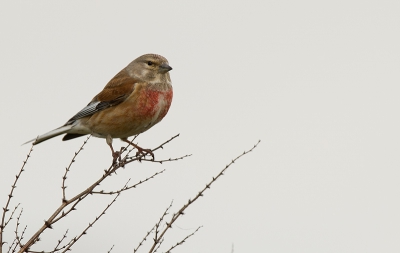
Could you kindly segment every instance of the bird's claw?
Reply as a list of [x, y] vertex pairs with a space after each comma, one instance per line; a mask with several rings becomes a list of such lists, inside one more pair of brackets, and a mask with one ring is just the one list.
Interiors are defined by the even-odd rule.
[[113, 164], [116, 164], [117, 160], [120, 161], [121, 161], [121, 153], [120, 151], [116, 151], [112, 153], [113, 160]]
[[118, 163], [124, 167], [126, 160], [126, 156], [123, 160], [121, 157], [122, 157], [122, 153], [124, 152], [124, 147], [121, 147], [120, 151], [116, 151], [112, 153], [113, 159], [113, 164], [116, 164], [118, 159]]
[[139, 161], [147, 155], [151, 155], [153, 162], [155, 158], [154, 155], [154, 154], [151, 149], [145, 149], [138, 147], [136, 147], [138, 151], [136, 153], [136, 157], [137, 157]]

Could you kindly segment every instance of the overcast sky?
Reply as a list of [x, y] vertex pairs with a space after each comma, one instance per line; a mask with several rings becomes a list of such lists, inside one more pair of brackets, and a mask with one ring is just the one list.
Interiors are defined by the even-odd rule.
[[[201, 226], [197, 234], [173, 252], [202, 252], [229, 253], [234, 244], [234, 252], [399, 252], [400, 222], [400, 155], [399, 83], [400, 53], [400, 1], [206, 1], [2, 1], [0, 5], [0, 66], [2, 137], [1, 145], [0, 206], [4, 206], [12, 183], [30, 147], [20, 144], [63, 124], [90, 101], [116, 73], [137, 57], [146, 53], [157, 53], [169, 59], [174, 92], [171, 109], [163, 121], [139, 137], [138, 141], [141, 146], [151, 149], [179, 132], [181, 136], [156, 154], [156, 158], [178, 157], [187, 154], [194, 155], [181, 161], [162, 164], [134, 163], [100, 186], [107, 190], [118, 189], [129, 179], [136, 182], [162, 169], [167, 171], [150, 182], [122, 195], [106, 214], [73, 248], [73, 252], [106, 252], [114, 245], [113, 252], [131, 252], [173, 199], [175, 211], [194, 195], [232, 159], [261, 140], [258, 148], [240, 160], [200, 199], [190, 207], [169, 233], [161, 252]], [[64, 142], [58, 137], [36, 146], [15, 192], [11, 208], [19, 202], [24, 209], [20, 226], [27, 226], [26, 239], [38, 229], [61, 202], [61, 178], [67, 165], [85, 138]], [[76, 161], [67, 181], [69, 198], [98, 178], [111, 162], [110, 151], [104, 139], [92, 138]], [[90, 196], [67, 220], [56, 224], [53, 230], [45, 233], [36, 250], [51, 250], [68, 227], [70, 238], [80, 232], [112, 199], [108, 196]], [[15, 223], [6, 230], [6, 239], [11, 242]], [[124, 144], [116, 139], [114, 145], [118, 148]]]

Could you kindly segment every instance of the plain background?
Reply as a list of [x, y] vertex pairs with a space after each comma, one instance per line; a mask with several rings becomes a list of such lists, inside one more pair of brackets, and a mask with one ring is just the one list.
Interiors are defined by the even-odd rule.
[[[106, 190], [118, 189], [129, 179], [136, 182], [162, 169], [167, 171], [150, 182], [122, 195], [101, 220], [73, 248], [73, 252], [106, 252], [114, 245], [113, 252], [131, 252], [173, 199], [175, 211], [196, 193], [232, 159], [262, 139], [257, 149], [237, 162], [204, 196], [191, 206], [166, 237], [161, 253], [202, 224], [200, 231], [173, 252], [232, 252], [260, 252], [400, 252], [400, 220], [399, 194], [400, 166], [399, 72], [400, 64], [400, 1], [216, 1], [2, 1], [0, 5], [0, 22], [1, 146], [0, 203], [3, 208], [11, 185], [30, 147], [22, 143], [61, 125], [89, 102], [117, 72], [138, 56], [147, 53], [161, 54], [169, 59], [174, 90], [173, 104], [165, 119], [138, 139], [139, 144], [145, 147], [154, 147], [180, 132], [180, 137], [155, 154], [157, 158], [178, 157], [189, 153], [194, 155], [181, 161], [162, 164], [134, 163], [100, 187]], [[20, 226], [27, 225], [26, 238], [37, 230], [61, 201], [61, 178], [74, 153], [83, 142], [84, 138], [62, 143], [59, 137], [36, 146], [16, 190], [11, 207], [19, 203], [24, 208]], [[68, 179], [68, 197], [87, 187], [111, 163], [110, 151], [103, 139], [92, 138], [74, 165]], [[112, 199], [108, 196], [91, 196], [79, 209], [44, 234], [36, 250], [51, 250], [68, 227], [70, 238], [80, 232]], [[9, 242], [13, 239], [14, 222], [5, 232]], [[116, 148], [124, 144], [115, 140]]]

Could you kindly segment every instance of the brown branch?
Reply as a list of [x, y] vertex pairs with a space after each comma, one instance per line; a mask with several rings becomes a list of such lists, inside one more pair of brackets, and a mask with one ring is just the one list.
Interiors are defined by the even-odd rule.
[[66, 211], [62, 211], [60, 215], [56, 218], [54, 218], [50, 225], [50, 229], [51, 227], [51, 225], [55, 223], [59, 220], [65, 217], [71, 212], [76, 210], [76, 206], [87, 196], [90, 194], [87, 194], [82, 197], [76, 200], [70, 208]]
[[[15, 249], [17, 245], [18, 247], [17, 241], [16, 243], [17, 239], [15, 237], [13, 241], [11, 245], [10, 243], [10, 245], [7, 252], [8, 253], [13, 252], [11, 253], [15, 252]], [[11, 249], [13, 248], [14, 244], [16, 245], [13, 250], [12, 252]]]
[[18, 243], [17, 239], [15, 239], [15, 244], [12, 252], [16, 252], [16, 249], [19, 244]]
[[86, 227], [79, 236], [73, 238], [75, 239], [71, 240], [67, 247], [64, 249], [63, 253], [68, 251], [82, 236], [86, 234], [89, 229], [99, 220], [117, 199], [120, 195], [120, 193], [118, 193], [114, 198], [101, 213], [100, 215], [95, 218], [95, 220]]
[[59, 251], [60, 251], [66, 247], [67, 247], [68, 244], [65, 245], [60, 247], [61, 244], [63, 240], [67, 238], [68, 228], [65, 233], [64, 233], [62, 238], [59, 240], [58, 241], [57, 245], [55, 246], [53, 250], [48, 252], [44, 251], [32, 251], [30, 250], [26, 252], [33, 253], [55, 253]]
[[62, 238], [58, 240], [58, 243], [57, 244], [51, 252], [56, 252], [61, 250], [65, 248], [67, 246], [65, 245], [61, 247], [60, 246], [61, 244], [64, 240], [65, 238], [66, 240], [67, 236], [69, 230], [67, 229], [65, 233], [64, 233]]
[[162, 238], [157, 246], [154, 250], [153, 252], [156, 253], [157, 251], [161, 246], [164, 241], [164, 238]]
[[108, 252], [106, 253], [111, 253], [111, 252], [114, 247], [114, 245], [112, 245], [112, 246]]
[[[67, 176], [77, 156], [83, 149], [90, 137], [88, 137], [78, 151], [74, 155], [69, 165], [65, 170], [62, 180], [62, 202], [58, 208], [53, 213], [25, 244], [19, 246], [21, 247], [18, 252], [28, 252], [30, 247], [40, 240], [39, 237], [46, 229], [52, 228], [52, 225], [61, 219], [65, 217], [71, 212], [76, 209], [76, 206], [89, 195], [100, 192], [94, 191], [95, 188], [109, 176], [116, 172], [120, 168], [125, 166], [125, 164], [135, 161], [140, 161], [143, 156], [130, 157], [128, 161], [128, 155], [133, 149], [129, 150], [123, 159], [118, 162], [114, 163], [107, 169], [106, 169], [101, 177], [86, 189], [69, 199], [67, 199], [66, 192], [66, 182]], [[117, 198], [120, 193], [126, 190], [137, 187], [139, 185], [153, 178], [159, 174], [163, 173], [163, 171], [156, 173], [150, 177], [134, 185], [125, 187], [115, 192], [102, 193], [105, 194], [117, 194]], [[90, 228], [104, 213], [103, 213], [91, 224], [89, 226], [80, 236], [76, 237], [69, 243], [65, 247], [59, 248], [59, 243], [55, 249], [67, 251], [78, 240], [86, 233], [86, 230]], [[157, 147], [152, 150], [154, 151], [159, 149], [179, 136], [179, 134], [172, 137]], [[188, 156], [178, 158], [158, 161], [156, 162], [173, 161], [182, 159]], [[9, 198], [11, 198], [16, 183], [15, 181]], [[17, 176], [17, 181], [24, 168], [22, 167], [20, 172]], [[129, 145], [120, 150], [126, 151], [129, 147]], [[4, 210], [8, 211], [9, 200]], [[66, 210], [67, 206], [70, 209]], [[132, 141], [137, 137], [136, 135]], [[3, 215], [3, 221], [4, 219], [4, 213]], [[32, 148], [28, 155], [29, 156]], [[104, 211], [108, 209], [107, 207]], [[25, 166], [26, 161], [24, 163]]]
[[166, 253], [170, 253], [173, 249], [182, 244], [189, 238], [195, 234], [202, 226], [199, 227], [192, 233], [188, 235], [183, 239], [179, 242], [174, 245], [168, 250], [167, 249]]
[[22, 215], [23, 211], [23, 209], [21, 209], [20, 213], [17, 218], [16, 227], [15, 231], [13, 232], [15, 232], [16, 246], [18, 246], [18, 244], [21, 248], [22, 246], [21, 240], [23, 239], [23, 236], [26, 230], [27, 226], [26, 225], [21, 235], [21, 236], [20, 238], [18, 234], [18, 230], [20, 223], [20, 219]]
[[89, 135], [84, 142], [77, 152], [76, 151], [70, 163], [66, 169], [64, 175], [62, 178], [62, 199], [63, 201], [66, 200], [66, 195], [65, 191], [67, 187], [65, 184], [66, 182], [68, 172], [69, 172], [72, 165], [75, 161], [75, 160], [78, 155], [83, 149], [83, 148], [86, 144], [90, 138], [92, 136], [90, 135]]
[[144, 238], [142, 240], [139, 244], [134, 250], [133, 252], [136, 253], [141, 246], [143, 245], [144, 241], [146, 241], [148, 237], [153, 230], [155, 231], [155, 239], [152, 240], [156, 240], [159, 231], [158, 229], [161, 223], [164, 219], [167, 214], [168, 216], [168, 212], [171, 208], [173, 203], [173, 201], [171, 201], [170, 205], [169, 205], [161, 216], [158, 222], [152, 227], [150, 231], [148, 231]]
[[186, 155], [176, 158], [172, 158], [160, 160], [152, 160], [144, 158], [140, 159], [143, 161], [146, 161], [159, 163], [162, 164], [164, 162], [168, 162], [181, 160], [187, 157], [189, 157], [193, 155], [191, 154], [187, 155]]
[[20, 203], [18, 203], [17, 206], [15, 206], [9, 218], [5, 223], [4, 227], [6, 227], [8, 224], [12, 219], [15, 212], [18, 208], [20, 205]]
[[[171, 208], [173, 204], [173, 202], [172, 200], [169, 206], [168, 206], [162, 215], [157, 223], [156, 222], [155, 229], [155, 235], [153, 240], [155, 241], [153, 242], [157, 242], [159, 239], [158, 235], [159, 233], [159, 228], [161, 224], [161, 223], [168, 214], [168, 212]], [[161, 245], [161, 241], [159, 244]]]
[[163, 146], [167, 144], [173, 140], [174, 139], [178, 137], [179, 137], [180, 134], [178, 134], [172, 137], [168, 140], [163, 143], [157, 147], [151, 150], [153, 151], [153, 152], [161, 148], [162, 150], [163, 148]]
[[2, 247], [5, 242], [3, 242], [3, 233], [6, 226], [5, 221], [5, 217], [6, 213], [10, 210], [8, 208], [12, 197], [13, 197], [14, 190], [17, 186], [16, 185], [21, 175], [24, 170], [26, 164], [33, 150], [33, 145], [32, 145], [23, 164], [20, 170], [16, 176], [15, 180], [12, 186], [11, 185], [11, 190], [8, 196], [7, 202], [4, 208], [3, 209], [2, 217], [0, 225], [0, 253], [2, 253]]
[[147, 239], [151, 232], [154, 230], [155, 226], [153, 226], [147, 233], [139, 244], [134, 250], [133, 252], [136, 253], [137, 251], [143, 244]]
[[150, 250], [149, 253], [154, 253], [154, 250], [159, 243], [159, 242], [164, 236], [170, 227], [171, 228], [173, 223], [182, 215], [183, 215], [185, 210], [200, 197], [204, 195], [203, 194], [206, 190], [210, 188], [213, 183], [221, 176], [222, 176], [225, 171], [237, 160], [248, 153], [252, 151], [257, 147], [260, 142], [260, 139], [252, 148], [247, 151], [245, 151], [234, 159], [227, 165], [221, 170], [217, 176], [212, 178], [212, 179], [193, 199], [189, 199], [187, 203], [176, 213], [173, 215], [170, 221], [166, 223], [166, 227], [158, 238], [154, 241], [153, 245]]
[[[100, 179], [99, 179], [85, 190], [68, 200], [67, 199], [63, 199], [62, 203], [49, 218], [45, 221], [43, 226], [36, 232], [20, 250], [19, 252], [24, 252], [28, 250], [35, 242], [40, 235], [44, 231], [49, 228], [51, 228], [52, 227], [50, 226], [60, 219], [56, 217], [64, 210], [64, 208], [73, 203], [76, 201], [79, 203], [81, 201], [89, 194], [93, 191], [93, 189], [99, 185], [102, 181], [117, 169], [120, 167], [116, 167], [110, 166], [110, 168], [106, 173], [102, 175]], [[74, 210], [77, 203], [74, 204], [72, 208], [68, 211], [66, 212], [68, 213], [73, 210]], [[65, 218], [66, 213], [65, 212], [60, 215]]]
[[108, 194], [110, 195], [117, 194], [130, 189], [135, 188], [139, 185], [144, 183], [152, 179], [156, 176], [164, 172], [165, 172], [165, 168], [164, 170], [154, 173], [152, 176], [145, 178], [147, 179], [141, 180], [137, 183], [133, 185], [124, 187], [116, 191], [105, 192], [104, 190], [98, 191], [92, 191], [91, 194]]

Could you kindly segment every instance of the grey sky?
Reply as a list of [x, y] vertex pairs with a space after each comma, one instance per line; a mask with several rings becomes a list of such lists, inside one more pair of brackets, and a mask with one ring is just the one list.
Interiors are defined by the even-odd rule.
[[[399, 188], [400, 170], [399, 70], [400, 64], [400, 3], [396, 1], [251, 1], [79, 1], [72, 2], [48, 1], [2, 1], [0, 9], [0, 83], [2, 88], [1, 113], [3, 134], [1, 147], [0, 206], [4, 206], [10, 186], [30, 147], [22, 143], [63, 124], [90, 101], [117, 72], [138, 56], [147, 53], [156, 53], [165, 56], [173, 68], [171, 74], [174, 90], [172, 107], [164, 120], [139, 138], [140, 146], [154, 147], [177, 133], [182, 135], [155, 155], [161, 158], [175, 157], [187, 154], [194, 155], [182, 161], [163, 164], [133, 164], [103, 185], [105, 189], [119, 188], [129, 177], [135, 182], [163, 168], [168, 169], [164, 174], [137, 189], [123, 194], [97, 225], [72, 249], [76, 252], [106, 252], [115, 243], [114, 252], [131, 252], [173, 199], [175, 210], [193, 196], [232, 159], [261, 139], [260, 147], [238, 162], [197, 202], [190, 208], [167, 237], [164, 250], [199, 226], [205, 227], [174, 252], [230, 252], [232, 243], [236, 252], [399, 252], [400, 222]], [[27, 226], [27, 235], [34, 233], [61, 200], [61, 177], [73, 154], [83, 142], [83, 138], [67, 142], [55, 138], [37, 146], [17, 188], [14, 204], [20, 202], [24, 209], [22, 224]], [[92, 138], [70, 173], [68, 184], [70, 196], [98, 177], [110, 162], [110, 152], [104, 139]], [[49, 241], [59, 239], [68, 227], [73, 236], [90, 222], [111, 199], [103, 196], [93, 196], [65, 221], [57, 225], [54, 231], [45, 234], [41, 243], [48, 249], [55, 245]], [[115, 140], [116, 148], [124, 144]]]

